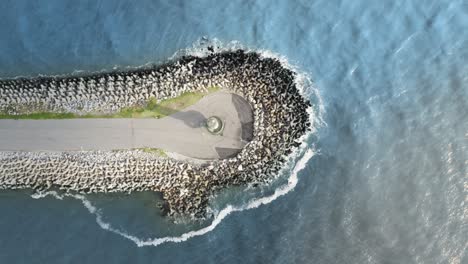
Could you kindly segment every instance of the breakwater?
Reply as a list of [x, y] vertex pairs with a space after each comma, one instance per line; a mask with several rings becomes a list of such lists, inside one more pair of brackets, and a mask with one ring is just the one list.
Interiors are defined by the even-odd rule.
[[300, 143], [299, 139], [310, 127], [307, 109], [310, 105], [300, 94], [294, 82], [295, 74], [275, 59], [262, 57], [258, 53], [239, 51], [216, 53], [202, 58], [187, 56], [160, 66], [124, 72], [101, 73], [87, 76], [71, 77], [44, 77], [29, 79], [0, 80], [0, 112], [15, 114], [44, 111], [84, 114], [92, 112], [112, 113], [126, 107], [145, 104], [150, 98], [165, 99], [175, 97], [185, 92], [206, 90], [211, 86], [217, 86], [242, 96], [251, 104], [254, 119], [252, 139], [236, 157], [222, 160], [215, 160], [200, 164], [160, 157], [138, 151], [119, 151], [115, 152], [89, 151], [53, 153], [0, 152], [0, 188], [7, 189], [30, 188], [39, 190], [58, 188], [64, 191], [85, 193], [108, 192], [161, 191], [170, 215], [190, 215], [197, 217], [204, 215], [209, 196], [221, 188], [229, 186], [267, 181], [280, 170], [287, 157]]

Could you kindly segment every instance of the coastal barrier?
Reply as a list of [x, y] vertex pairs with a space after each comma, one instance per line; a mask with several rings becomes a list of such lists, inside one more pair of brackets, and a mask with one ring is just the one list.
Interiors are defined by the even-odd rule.
[[155, 156], [138, 150], [55, 152], [0, 152], [0, 189], [20, 189], [29, 188], [41, 191], [54, 188], [67, 192], [89, 193], [108, 192], [158, 191], [162, 193], [169, 215], [189, 215], [193, 217], [204, 217], [209, 196], [221, 189], [230, 186], [269, 181], [280, 170], [293, 149], [299, 146], [299, 139], [311, 128], [307, 110], [311, 104], [301, 96], [295, 84], [295, 74], [275, 59], [262, 57], [259, 53], [238, 50], [230, 52], [214, 53], [205, 57], [186, 56], [162, 65], [130, 71], [102, 73], [85, 76], [24, 78], [0, 80], [0, 112], [11, 115], [39, 112], [50, 112], [84, 114], [97, 112], [102, 113], [113, 113], [127, 107], [145, 104], [151, 97], [160, 100], [176, 97], [186, 92], [203, 91], [214, 85], [243, 97], [250, 103], [253, 111], [253, 135], [250, 142], [235, 157], [198, 163]]

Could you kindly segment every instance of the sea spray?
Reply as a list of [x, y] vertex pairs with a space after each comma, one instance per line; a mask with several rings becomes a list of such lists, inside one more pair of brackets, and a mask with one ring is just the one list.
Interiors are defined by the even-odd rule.
[[290, 70], [295, 73], [294, 82], [301, 95], [311, 101], [312, 105], [308, 110], [311, 124], [311, 129], [313, 133], [319, 128], [326, 125], [323, 119], [325, 108], [322, 99], [318, 90], [315, 86], [310, 75], [302, 70], [295, 62], [292, 62], [285, 56], [270, 50], [253, 47], [244, 44], [239, 41], [234, 40], [230, 41], [223, 41], [217, 38], [212, 38], [202, 37], [193, 43], [192, 46], [187, 48], [176, 51], [169, 59], [171, 61], [177, 60], [184, 56], [193, 56], [202, 58], [220, 52], [232, 52], [240, 49], [249, 52], [255, 52], [260, 54], [262, 58], [271, 58], [279, 61], [283, 67]]
[[[297, 73], [282, 66], [285, 60], [265, 58], [259, 52], [239, 50], [231, 52], [221, 52], [202, 57], [187, 56], [152, 69], [130, 72], [116, 72], [105, 74], [85, 76], [78, 78], [52, 78], [9, 80], [0, 80], [0, 86], [10, 96], [3, 100], [4, 105], [15, 115], [24, 108], [8, 108], [13, 103], [24, 99], [33, 102], [43, 100], [45, 104], [38, 104], [38, 108], [59, 109], [74, 109], [78, 111], [92, 111], [70, 102], [78, 102], [74, 98], [88, 105], [90, 96], [96, 99], [94, 106], [105, 112], [144, 100], [153, 95], [164, 98], [188, 91], [202, 90], [212, 85], [216, 85], [240, 95], [248, 101], [253, 110], [253, 138], [236, 157], [210, 161], [208, 167], [172, 159], [152, 159], [128, 152], [66, 152], [56, 155], [49, 153], [40, 158], [35, 152], [21, 153], [1, 153], [0, 157], [5, 168], [15, 164], [15, 171], [6, 170], [6, 180], [13, 176], [16, 181], [7, 181], [3, 188], [20, 188], [47, 189], [54, 186], [66, 191], [82, 193], [149, 191], [162, 191], [170, 216], [183, 215], [199, 218], [204, 217], [208, 199], [211, 195], [225, 187], [269, 182], [276, 177], [291, 153], [300, 143], [299, 138], [309, 130], [316, 119], [310, 119], [311, 115], [307, 111], [312, 105], [300, 92], [295, 83]], [[55, 100], [43, 99], [42, 92], [50, 95]], [[125, 96], [111, 88], [125, 89]], [[28, 89], [27, 98], [17, 90]], [[29, 163], [32, 167], [18, 166], [19, 163]], [[172, 186], [184, 186], [184, 192]], [[30, 171], [40, 171], [33, 178]], [[160, 175], [161, 179], [155, 180], [154, 174]]]
[[95, 215], [97, 224], [104, 230], [112, 232], [132, 241], [139, 247], [148, 246], [157, 246], [169, 242], [177, 243], [186, 241], [191, 238], [203, 235], [215, 229], [226, 217], [232, 213], [257, 208], [262, 205], [265, 205], [270, 203], [293, 190], [296, 186], [298, 182], [298, 174], [305, 168], [308, 161], [313, 157], [315, 153], [312, 149], [308, 148], [292, 170], [287, 184], [276, 189], [272, 195], [254, 199], [248, 202], [244, 205], [238, 206], [228, 205], [215, 216], [213, 221], [209, 226], [196, 230], [185, 233], [179, 236], [170, 236], [158, 238], [147, 239], [139, 238], [113, 227], [110, 223], [104, 221], [101, 213], [99, 209], [93, 205], [91, 201], [87, 199], [85, 195], [68, 193], [60, 194], [54, 191], [50, 191], [42, 193], [37, 193], [30, 196], [35, 199], [40, 199], [48, 196], [52, 196], [62, 201], [64, 197], [70, 197], [79, 200], [91, 214]]
[[[157, 238], [143, 239], [113, 227], [110, 223], [103, 220], [102, 212], [89, 201], [84, 195], [67, 193], [60, 195], [55, 192], [49, 192], [36, 194], [32, 197], [37, 199], [48, 195], [52, 195], [58, 199], [62, 199], [66, 196], [80, 200], [90, 213], [94, 215], [99, 226], [105, 230], [115, 233], [132, 241], [139, 246], [156, 246], [168, 242], [183, 242], [193, 237], [203, 235], [213, 230], [231, 213], [255, 208], [270, 203], [294, 189], [298, 182], [298, 173], [305, 167], [308, 160], [316, 153], [314, 149], [307, 148], [305, 143], [310, 136], [315, 133], [320, 126], [324, 125], [322, 118], [324, 110], [322, 101], [310, 78], [307, 74], [302, 72], [296, 67], [291, 65], [285, 57], [266, 50], [256, 50], [248, 48], [235, 41], [227, 43], [215, 39], [211, 41], [206, 40], [195, 43], [193, 47], [176, 52], [169, 60], [174, 60], [186, 55], [201, 57], [205, 57], [212, 54], [207, 47], [212, 46], [216, 52], [221, 52], [239, 49], [250, 51], [257, 52], [264, 58], [272, 58], [280, 62], [283, 67], [293, 71], [295, 75], [294, 82], [301, 95], [306, 98], [312, 99], [312, 106], [307, 108], [307, 111], [311, 125], [311, 131], [301, 136], [298, 141], [302, 142], [301, 147], [293, 149], [292, 153], [288, 157], [284, 167], [269, 181], [267, 185], [271, 184], [278, 177], [289, 171], [290, 175], [287, 179], [287, 183], [275, 189], [273, 194], [251, 199], [247, 202], [241, 205], [228, 204], [223, 209], [219, 210], [207, 209], [213, 213], [213, 220], [208, 226], [192, 231], [184, 233], [179, 236], [168, 236]], [[297, 161], [297, 160], [301, 153], [302, 157]], [[216, 199], [215, 195], [211, 200]]]

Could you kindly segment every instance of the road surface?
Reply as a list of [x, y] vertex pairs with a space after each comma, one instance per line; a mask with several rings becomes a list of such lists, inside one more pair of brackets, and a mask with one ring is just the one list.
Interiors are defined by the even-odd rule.
[[[111, 150], [145, 148], [158, 148], [193, 158], [202, 159], [222, 159], [231, 157], [238, 153], [252, 137], [253, 117], [250, 105], [240, 96], [225, 92], [217, 92], [204, 97], [195, 104], [179, 112], [161, 119], [67, 119], [55, 120], [0, 120], [0, 151], [66, 151], [89, 150]], [[220, 117], [225, 123], [223, 135], [212, 135], [203, 126], [205, 119], [213, 115]]]

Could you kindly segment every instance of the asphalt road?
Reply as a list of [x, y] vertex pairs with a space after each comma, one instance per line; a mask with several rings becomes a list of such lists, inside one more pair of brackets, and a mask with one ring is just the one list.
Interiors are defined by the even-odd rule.
[[[129, 149], [149, 147], [158, 148], [193, 158], [202, 159], [221, 159], [230, 157], [238, 153], [252, 136], [252, 111], [250, 106], [242, 97], [226, 92], [216, 92], [205, 97], [195, 104], [170, 116], [160, 119], [74, 119], [52, 120], [0, 120], [0, 151], [65, 151], [88, 150], [108, 150]], [[222, 135], [212, 135], [203, 126], [205, 119], [212, 115], [216, 115], [224, 121], [225, 127]]]

